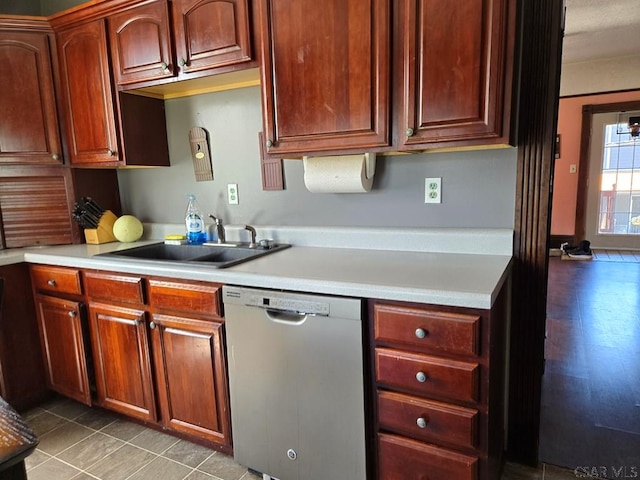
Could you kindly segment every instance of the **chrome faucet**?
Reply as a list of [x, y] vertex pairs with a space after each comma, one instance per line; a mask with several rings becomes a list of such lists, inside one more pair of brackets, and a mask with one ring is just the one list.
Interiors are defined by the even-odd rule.
[[249, 225], [244, 225], [244, 229], [249, 231], [251, 234], [251, 241], [249, 245], [249, 248], [255, 248], [259, 245], [256, 242], [256, 232], [255, 228]]
[[222, 244], [220, 243], [225, 243], [226, 239], [224, 225], [223, 227], [222, 220], [221, 220], [214, 216], [215, 215], [210, 214], [209, 217], [214, 220], [215, 224], [217, 239], [217, 243]]

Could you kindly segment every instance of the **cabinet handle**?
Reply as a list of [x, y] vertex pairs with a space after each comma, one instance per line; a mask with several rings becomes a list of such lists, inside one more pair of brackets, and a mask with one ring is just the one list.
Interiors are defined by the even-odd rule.
[[149, 327], [151, 328], [149, 329], [154, 329], [156, 328], [156, 324], [154, 322], [150, 322]]
[[428, 333], [427, 331], [421, 328], [417, 328], [415, 331], [415, 336], [420, 339], [422, 339], [426, 337]]
[[54, 153], [52, 156], [52, 159], [55, 161], [59, 160], [59, 155]]
[[113, 150], [110, 149], [107, 151], [107, 155], [111, 157], [115, 156], [116, 152]]
[[48, 285], [54, 287], [56, 286], [56, 281], [53, 279], [49, 279], [47, 282]]
[[75, 311], [69, 311], [68, 314], [69, 317], [73, 317], [72, 318], [77, 316], [77, 312]]
[[417, 426], [422, 429], [426, 428], [428, 422], [425, 418], [421, 417], [419, 417], [416, 421]]
[[166, 62], [162, 62], [161, 65], [161, 67], [163, 71], [167, 71], [169, 66], [168, 65]]
[[409, 137], [413, 136], [414, 134], [415, 133], [413, 128], [407, 128], [405, 134], [406, 132], [406, 136]]
[[425, 383], [428, 378], [427, 376], [423, 371], [422, 373], [421, 371], [416, 374], [416, 380], [421, 383]]
[[187, 63], [185, 59], [183, 58], [182, 57], [179, 61], [179, 65], [182, 67], [184, 67]]
[[267, 140], [266, 143], [267, 148], [271, 148], [274, 144], [272, 140]]

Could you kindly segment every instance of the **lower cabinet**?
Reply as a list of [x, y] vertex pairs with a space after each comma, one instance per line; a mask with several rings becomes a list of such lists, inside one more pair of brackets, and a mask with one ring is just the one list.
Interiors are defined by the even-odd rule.
[[23, 411], [39, 404], [47, 395], [44, 364], [42, 358], [35, 305], [33, 298], [25, 298], [25, 292], [32, 290], [28, 263], [0, 266], [0, 396], [17, 411]]
[[208, 443], [225, 452], [231, 452], [230, 418], [224, 344], [224, 321], [221, 316], [220, 299], [220, 285], [204, 282], [196, 282], [95, 271], [83, 271], [83, 279], [89, 304], [89, 317], [96, 381], [96, 403], [101, 406], [144, 421], [158, 424], [169, 431], [174, 431]]
[[151, 321], [152, 343], [157, 374], [158, 396], [160, 402], [162, 423], [165, 427], [212, 441], [219, 444], [230, 445], [230, 421], [227, 398], [228, 398], [223, 343], [223, 323], [219, 321], [211, 321], [158, 314], [154, 314]]
[[82, 322], [83, 318], [83, 306], [81, 302], [38, 294], [35, 298], [40, 332], [45, 360], [47, 386], [52, 390], [91, 406], [91, 396], [86, 358], [86, 353]]
[[146, 314], [144, 310], [107, 305], [92, 302], [89, 304], [90, 326], [96, 375], [97, 403], [101, 406], [142, 420], [154, 422], [157, 420], [152, 378], [148, 335], [147, 330]]
[[463, 480], [493, 480], [500, 477], [504, 432], [506, 293], [504, 288], [491, 309], [486, 310], [370, 300], [372, 376], [376, 392], [372, 401], [377, 435], [369, 446], [377, 458], [377, 478], [381, 480], [396, 479]]
[[49, 389], [88, 405], [92, 403], [91, 383], [92, 371], [83, 295], [80, 280], [80, 273], [78, 269], [38, 265], [33, 265], [30, 270], [34, 294], [35, 304], [46, 374], [46, 382]]

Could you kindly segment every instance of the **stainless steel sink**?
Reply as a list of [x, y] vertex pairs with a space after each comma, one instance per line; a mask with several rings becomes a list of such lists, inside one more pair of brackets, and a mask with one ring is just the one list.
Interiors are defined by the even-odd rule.
[[190, 265], [198, 264], [207, 265], [213, 268], [224, 268], [251, 260], [290, 247], [288, 244], [271, 244], [267, 247], [261, 247], [249, 248], [248, 244], [173, 245], [158, 243], [95, 255], [103, 259], [126, 260], [133, 260], [147, 262], [168, 262], [173, 264], [178, 263]]

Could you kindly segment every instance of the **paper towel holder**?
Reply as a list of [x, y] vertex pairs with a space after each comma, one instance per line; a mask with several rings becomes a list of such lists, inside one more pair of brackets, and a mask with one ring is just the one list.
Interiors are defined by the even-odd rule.
[[375, 173], [376, 159], [376, 152], [369, 152], [364, 154], [365, 158], [365, 163], [366, 179], [372, 179]]

